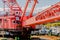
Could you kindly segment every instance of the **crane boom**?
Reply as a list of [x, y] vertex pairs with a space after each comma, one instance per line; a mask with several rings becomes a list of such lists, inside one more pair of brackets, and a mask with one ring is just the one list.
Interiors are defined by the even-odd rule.
[[[26, 15], [25, 14], [26, 14], [26, 10], [27, 10], [29, 4], [32, 0], [27, 0], [26, 5], [25, 5], [25, 8], [24, 7], [23, 14], [22, 14], [22, 19], [21, 20], [26, 20], [28, 18], [32, 17], [33, 12], [36, 5], [39, 2], [37, 0], [33, 0], [34, 2], [27, 18], [26, 18]], [[25, 19], [26, 18], [26, 19]]]
[[22, 11], [21, 8], [16, 1], [17, 0], [3, 0], [3, 1], [9, 8], [11, 12], [10, 14], [16, 14], [14, 13], [19, 12], [21, 14]]
[[53, 5], [50, 7], [41, 12], [40, 12], [35, 16], [34, 16], [31, 18], [30, 18], [23, 22], [23, 26], [34, 25], [41, 24], [49, 22], [54, 22], [52, 21], [60, 20], [60, 2], [56, 3], [55, 5]]
[[34, 11], [34, 9], [36, 5], [38, 2], [37, 0], [34, 0], [34, 3], [31, 10], [29, 14], [29, 18], [33, 16], [32, 15]]

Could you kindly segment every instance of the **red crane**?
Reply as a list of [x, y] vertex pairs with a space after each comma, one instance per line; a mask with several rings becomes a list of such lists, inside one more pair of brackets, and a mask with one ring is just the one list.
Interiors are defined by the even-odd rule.
[[[52, 22], [58, 20], [60, 20], [60, 2], [59, 2], [54, 5], [53, 5], [50, 7], [46, 9], [41, 12], [40, 11], [37, 15], [33, 16], [32, 15], [35, 7], [38, 2], [37, 0], [34, 0], [34, 4], [33, 5], [28, 16], [25, 15], [26, 13], [27, 8], [31, 0], [27, 0], [26, 4], [24, 8], [24, 9], [23, 11], [19, 5], [16, 0], [3, 0], [4, 3], [8, 6], [10, 11], [9, 14], [10, 15], [1, 16], [0, 19], [2, 20], [0, 20], [2, 23], [2, 25], [1, 24], [0, 26], [4, 27], [2, 28], [5, 29], [18, 29], [16, 28], [21, 29], [25, 27], [26, 27], [26, 30], [28, 26], [31, 27], [31, 26], [34, 27], [31, 25], [43, 24], [48, 22]], [[5, 11], [5, 6], [4, 9]], [[8, 24], [8, 25], [7, 26], [7, 24]], [[19, 27], [18, 28], [18, 26], [19, 26]]]
[[[60, 2], [58, 2], [58, 3], [44, 10], [42, 12], [40, 12], [36, 16], [32, 16], [35, 7], [37, 2], [38, 3], [38, 1], [37, 0], [34, 0], [34, 3], [28, 16], [25, 15], [26, 14], [26, 11], [29, 4], [29, 3], [31, 0], [27, 0], [25, 7], [23, 11], [21, 10], [21, 7], [20, 8], [16, 0], [3, 0], [3, 1], [10, 8], [11, 11], [10, 12], [9, 14], [12, 15], [12, 16], [6, 16], [6, 18], [9, 18], [10, 17], [11, 19], [10, 19], [12, 21], [12, 20], [18, 21], [18, 22], [21, 22], [22, 28], [23, 26], [31, 26], [32, 25], [42, 24], [46, 22], [51, 22], [52, 21], [58, 20], [60, 15], [59, 15], [59, 12], [60, 12], [60, 5], [59, 4], [60, 4]], [[11, 26], [13, 25], [11, 21]], [[12, 16], [14, 16], [12, 17]], [[51, 11], [50, 10], [51, 10]], [[5, 18], [5, 17], [4, 17]], [[15, 24], [14, 24], [15, 25]], [[6, 26], [7, 26], [7, 25]]]

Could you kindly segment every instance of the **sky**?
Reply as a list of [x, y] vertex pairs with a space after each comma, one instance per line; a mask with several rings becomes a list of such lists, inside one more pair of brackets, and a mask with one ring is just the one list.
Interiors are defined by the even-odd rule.
[[[55, 3], [60, 2], [60, 0], [38, 0], [38, 2], [35, 8], [34, 13], [34, 14], [39, 12], [51, 6], [52, 5], [57, 4]], [[21, 7], [24, 8], [26, 1], [27, 0], [17, 0]], [[31, 4], [30, 2], [30, 5], [27, 10], [27, 12], [30, 11], [31, 7], [32, 2]]]
[[[36, 13], [45, 9], [58, 2], [60, 2], [60, 0], [38, 0], [38, 2], [35, 8], [34, 12]], [[23, 11], [26, 1], [27, 0], [17, 0], [17, 1], [19, 5], [22, 9]], [[28, 7], [27, 12], [29, 12], [32, 6], [33, 2], [32, 0], [32, 4], [31, 2]], [[0, 0], [0, 8], [3, 8], [3, 4], [2, 0]]]
[[[46, 6], [54, 4], [58, 2], [60, 2], [60, 0], [38, 0], [38, 2], [37, 6], [39, 7]], [[19, 5], [23, 6], [26, 1], [27, 0], [16, 0], [21, 4]]]

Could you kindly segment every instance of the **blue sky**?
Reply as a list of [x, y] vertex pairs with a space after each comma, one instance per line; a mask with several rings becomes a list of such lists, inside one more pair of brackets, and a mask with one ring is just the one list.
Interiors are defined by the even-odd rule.
[[[58, 2], [60, 2], [60, 0], [38, 0], [38, 3], [35, 8], [34, 13], [35, 15], [35, 11], [37, 13], [43, 10], [42, 9], [41, 7], [43, 7], [43, 9], [49, 7], [49, 6], [57, 3]], [[26, 2], [26, 0], [17, 0], [21, 7], [25, 7], [24, 6]], [[31, 8], [31, 4], [30, 6], [28, 8]], [[29, 9], [29, 10], [30, 10], [31, 9]], [[28, 13], [28, 10], [27, 11]]]
[[[38, 7], [48, 6], [54, 4], [58, 2], [60, 2], [60, 0], [38, 0], [39, 4], [38, 2], [37, 7]], [[21, 6], [25, 6], [24, 5], [26, 1], [27, 0], [17, 0], [20, 4]]]
[[[35, 8], [34, 12], [38, 12], [45, 8], [49, 7], [49, 6], [54, 4], [58, 2], [60, 2], [60, 0], [38, 0], [38, 3]], [[27, 0], [17, 0], [17, 1], [21, 8], [24, 8], [26, 1]], [[3, 4], [2, 0], [0, 0], [0, 8], [3, 8]], [[30, 9], [32, 6], [31, 7], [32, 3], [30, 3], [30, 5], [28, 7], [27, 12], [31, 10]]]
[[[50, 5], [54, 4], [58, 2], [60, 2], [60, 0], [38, 0], [39, 4], [38, 2], [37, 7], [40, 7]], [[25, 5], [26, 1], [27, 0], [17, 0], [17, 1], [20, 5], [22, 7]], [[4, 7], [3, 6], [2, 0], [0, 0], [0, 7]]]

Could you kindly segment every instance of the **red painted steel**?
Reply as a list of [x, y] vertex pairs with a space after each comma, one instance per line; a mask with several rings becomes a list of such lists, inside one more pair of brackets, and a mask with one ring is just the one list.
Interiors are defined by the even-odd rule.
[[58, 4], [53, 5], [50, 7], [37, 14], [37, 15], [23, 22], [23, 26], [32, 25], [43, 24], [43, 23], [52, 22], [58, 20], [60, 20], [60, 2], [56, 3]]
[[[48, 22], [52, 22], [58, 20], [60, 20], [60, 2], [59, 2], [54, 5], [53, 5], [50, 7], [46, 9], [41, 12], [39, 12], [36, 16], [32, 16], [33, 12], [35, 7], [38, 2], [37, 0], [34, 0], [34, 3], [32, 7], [28, 16], [25, 15], [26, 11], [30, 1], [32, 0], [27, 0], [26, 4], [24, 8], [24, 9], [23, 11], [19, 5], [16, 0], [3, 0], [4, 3], [8, 6], [10, 10], [9, 15], [8, 14], [1, 16], [0, 17], [0, 28], [7, 29], [17, 29], [17, 26], [20, 25], [21, 26], [22, 24], [22, 27], [28, 27], [32, 26], [33, 29], [35, 25], [39, 24], [43, 24]], [[5, 12], [5, 8], [4, 6], [4, 10]]]

